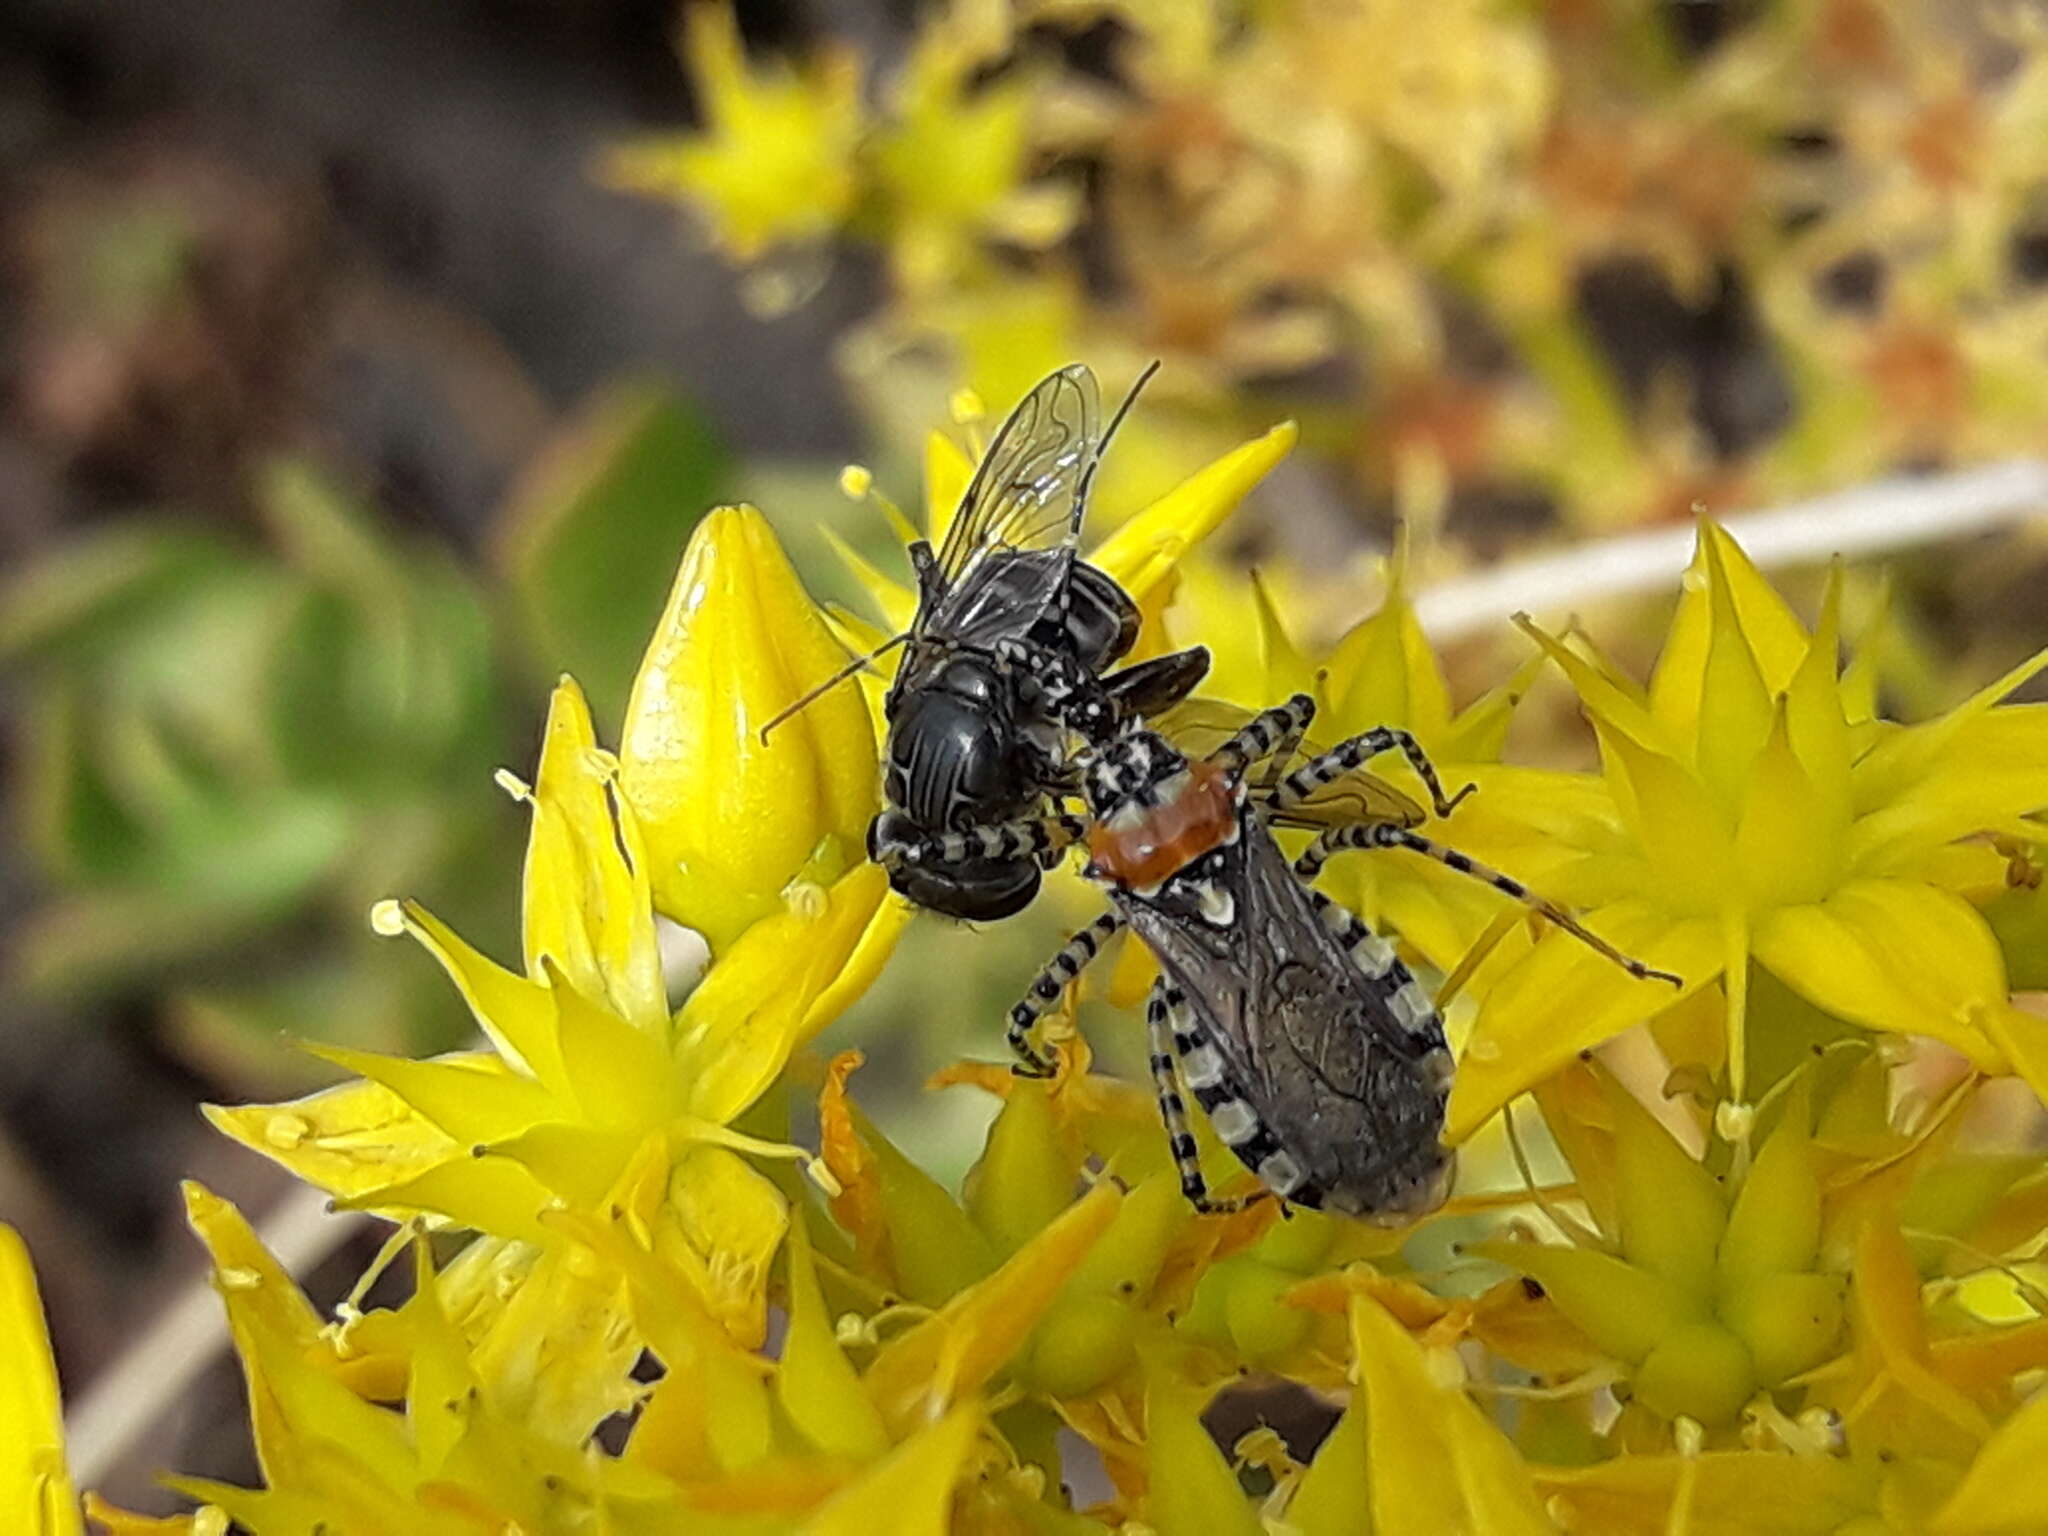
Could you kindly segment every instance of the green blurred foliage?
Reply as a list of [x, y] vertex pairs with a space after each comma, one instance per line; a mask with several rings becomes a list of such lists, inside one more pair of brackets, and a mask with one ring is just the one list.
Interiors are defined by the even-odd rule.
[[573, 670], [616, 719], [681, 546], [724, 478], [726, 458], [708, 426], [669, 391], [644, 383], [610, 393], [558, 436], [499, 522], [503, 592], [425, 537], [402, 535], [303, 461], [277, 460], [254, 476], [260, 540], [241, 539], [173, 514], [140, 517], [84, 536], [31, 564], [0, 588], [0, 668], [25, 684], [12, 816], [49, 890], [8, 941], [8, 985], [73, 1007], [140, 993], [157, 997], [168, 1042], [188, 1060], [245, 1082], [301, 1078], [312, 1068], [278, 1047], [288, 1035], [412, 1053], [454, 1045], [464, 1025], [427, 965], [392, 964], [364, 917], [378, 898], [418, 896], [501, 954], [513, 950], [521, 816], [510, 802], [478, 791], [496, 766], [526, 759], [531, 707], [550, 673]]

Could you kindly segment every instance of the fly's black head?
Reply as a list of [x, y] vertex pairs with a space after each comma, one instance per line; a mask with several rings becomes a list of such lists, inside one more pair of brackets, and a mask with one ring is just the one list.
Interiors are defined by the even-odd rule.
[[1001, 859], [974, 857], [943, 865], [913, 864], [885, 860], [882, 852], [885, 842], [915, 839], [918, 830], [900, 811], [884, 810], [871, 824], [867, 838], [870, 857], [885, 863], [891, 888], [918, 906], [962, 921], [994, 921], [1018, 913], [1034, 899], [1042, 879], [1041, 867], [1031, 858]]
[[1137, 728], [1109, 742], [1090, 756], [1083, 777], [1083, 793], [1096, 816], [1105, 816], [1127, 801], [1149, 801], [1153, 786], [1187, 769], [1187, 759], [1157, 733]]
[[923, 684], [902, 694], [890, 719], [884, 789], [887, 801], [927, 831], [958, 829], [1014, 815], [1029, 799], [1008, 686], [990, 661], [970, 652], [948, 657]]

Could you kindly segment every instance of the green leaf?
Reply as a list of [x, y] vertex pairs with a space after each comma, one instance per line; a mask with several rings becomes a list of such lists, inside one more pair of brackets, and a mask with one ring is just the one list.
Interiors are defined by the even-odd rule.
[[714, 504], [727, 480], [729, 457], [702, 417], [660, 383], [647, 382], [617, 387], [597, 398], [554, 445], [505, 506], [499, 531], [499, 562], [511, 584], [533, 656], [547, 673], [570, 672], [580, 681], [602, 726], [618, 724], [638, 660], [660, 613], [679, 554], [700, 518]]

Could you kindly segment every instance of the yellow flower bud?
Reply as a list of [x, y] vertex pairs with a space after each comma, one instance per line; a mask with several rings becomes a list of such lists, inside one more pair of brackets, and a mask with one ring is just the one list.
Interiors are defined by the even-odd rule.
[[969, 1175], [965, 1188], [967, 1211], [1001, 1256], [1012, 1254], [1073, 1202], [1079, 1166], [1060, 1136], [1046, 1083], [1021, 1080], [1013, 1087], [989, 1131], [984, 1153]]
[[1821, 1191], [1811, 1158], [1804, 1093], [1788, 1106], [1776, 1129], [1766, 1141], [1738, 1191], [1720, 1247], [1718, 1266], [1722, 1288], [1729, 1289], [1763, 1276], [1801, 1271], [1811, 1266], [1819, 1241], [1821, 1221]]
[[1662, 1340], [1705, 1314], [1693, 1297], [1660, 1276], [1608, 1254], [1574, 1247], [1516, 1242], [1487, 1242], [1467, 1245], [1464, 1252], [1512, 1268], [1540, 1284], [1561, 1313], [1587, 1335], [1598, 1349], [1626, 1363], [1640, 1362]]
[[1757, 1389], [1755, 1370], [1749, 1350], [1732, 1332], [1712, 1322], [1686, 1324], [1660, 1341], [1633, 1376], [1637, 1399], [1668, 1420], [1684, 1415], [1711, 1429], [1732, 1422]]
[[1821, 1362], [1834, 1348], [1843, 1328], [1846, 1278], [1837, 1275], [1814, 1273], [1778, 1273], [1751, 1279], [1724, 1296], [1719, 1309], [1722, 1320], [1749, 1346], [1759, 1383], [1768, 1388]]
[[1302, 1278], [1297, 1274], [1254, 1259], [1240, 1264], [1229, 1279], [1223, 1306], [1231, 1339], [1246, 1360], [1262, 1364], [1277, 1361], [1304, 1341], [1314, 1322], [1309, 1311], [1289, 1305], [1282, 1299]]
[[1299, 1276], [1311, 1274], [1323, 1266], [1337, 1233], [1337, 1222], [1332, 1218], [1317, 1212], [1295, 1209], [1289, 1218], [1272, 1223], [1253, 1251], [1264, 1262]]
[[760, 731], [776, 714], [843, 666], [846, 657], [791, 568], [766, 520], [751, 507], [717, 508], [696, 529], [633, 688], [622, 733], [619, 786], [636, 813], [648, 852], [655, 907], [704, 935], [719, 953], [750, 923], [779, 909], [793, 880], [830, 883], [862, 857], [866, 825], [878, 802], [875, 741], [859, 689], [843, 686], [817, 698], [762, 742]]
[[1092, 1392], [1124, 1370], [1134, 1358], [1137, 1315], [1129, 1305], [1113, 1295], [1068, 1295], [1055, 1303], [1041, 1322], [1019, 1374], [1034, 1389], [1053, 1397], [1076, 1397]]
[[1711, 1293], [1717, 1251], [1727, 1218], [1719, 1184], [1700, 1162], [1686, 1153], [1664, 1126], [1618, 1084], [1609, 1084], [1608, 1097], [1614, 1119], [1618, 1203], [1622, 1245], [1630, 1261], [1703, 1298]]
[[1076, 1294], [1093, 1293], [1142, 1298], [1150, 1292], [1173, 1241], [1193, 1217], [1180, 1189], [1177, 1174], [1165, 1170], [1143, 1181], [1126, 1196], [1113, 1223], [1069, 1279], [1069, 1290]]

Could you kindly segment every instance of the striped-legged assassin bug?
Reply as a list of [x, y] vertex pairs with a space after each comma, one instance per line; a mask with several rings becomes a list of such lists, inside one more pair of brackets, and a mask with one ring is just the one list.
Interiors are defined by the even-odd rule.
[[[1008, 1039], [1025, 1076], [1053, 1070], [1032, 1040], [1036, 1024], [1113, 934], [1128, 925], [1155, 955], [1162, 972], [1147, 1001], [1151, 1067], [1184, 1193], [1202, 1211], [1231, 1210], [1259, 1197], [1212, 1199], [1198, 1161], [1182, 1089], [1202, 1106], [1220, 1138], [1270, 1192], [1291, 1203], [1395, 1224], [1428, 1213], [1446, 1197], [1454, 1163], [1440, 1136], [1453, 1066], [1436, 1006], [1387, 941], [1308, 882], [1332, 853], [1351, 848], [1403, 848], [1445, 863], [1528, 905], [1643, 979], [1680, 980], [1623, 954], [1523, 884], [1413, 831], [1421, 816], [1386, 809], [1406, 800], [1387, 785], [1358, 800], [1367, 760], [1396, 747], [1407, 756], [1442, 817], [1468, 792], [1447, 797], [1427, 757], [1408, 733], [1386, 727], [1354, 737], [1284, 773], [1314, 715], [1314, 701], [1303, 694], [1255, 716], [1211, 754], [1192, 759], [1159, 733], [1133, 724], [1081, 755], [1081, 784], [1089, 815], [1061, 815], [987, 830], [984, 844], [1038, 854], [1085, 841], [1090, 857], [1085, 873], [1108, 891], [1112, 909], [1072, 937], [1012, 1011]], [[1291, 863], [1272, 833], [1280, 826], [1323, 827], [1312, 847]], [[1327, 808], [1345, 800], [1367, 806], [1331, 826]], [[1254, 786], [1249, 769], [1270, 758], [1276, 771]]]

